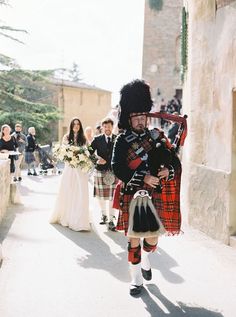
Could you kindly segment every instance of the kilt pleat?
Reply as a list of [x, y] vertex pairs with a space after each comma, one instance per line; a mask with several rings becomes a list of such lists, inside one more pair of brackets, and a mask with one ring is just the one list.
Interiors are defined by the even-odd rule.
[[104, 182], [104, 176], [106, 175], [106, 171], [101, 171], [95, 170], [94, 173], [94, 197], [97, 197], [101, 199], [113, 201], [113, 195], [118, 179], [116, 179], [114, 183], [111, 185], [106, 185]]
[[25, 152], [25, 161], [28, 165], [29, 164], [35, 161], [36, 160], [35, 157], [34, 152]]
[[[180, 190], [181, 170], [175, 171], [175, 178], [172, 180], [163, 182], [162, 185], [163, 185], [162, 192], [160, 193], [154, 191], [152, 195], [152, 200], [155, 207], [158, 215], [165, 229], [169, 235], [175, 235], [180, 233], [181, 223], [180, 200]], [[116, 229], [124, 231], [126, 235], [128, 230], [129, 216], [129, 205], [134, 195], [124, 194], [122, 200], [122, 209], [119, 213]], [[145, 187], [141, 189], [146, 189], [150, 191], [150, 187], [145, 186]]]

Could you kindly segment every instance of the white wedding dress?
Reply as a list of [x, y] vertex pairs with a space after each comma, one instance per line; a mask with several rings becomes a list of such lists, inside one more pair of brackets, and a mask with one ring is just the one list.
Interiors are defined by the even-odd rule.
[[88, 184], [89, 178], [88, 174], [83, 172], [78, 168], [73, 168], [66, 164], [62, 174], [60, 183], [59, 190], [54, 209], [53, 213], [50, 220], [50, 223], [58, 223], [63, 226], [67, 226], [71, 229], [75, 231], [80, 231], [84, 230], [89, 231], [90, 229], [89, 201], [89, 193]]
[[81, 169], [77, 168], [72, 168], [66, 163], [61, 177], [58, 195], [56, 201], [53, 213], [50, 219], [50, 223], [58, 223], [62, 225], [62, 226], [66, 226], [75, 231], [90, 231], [89, 197], [89, 190], [88, 186], [89, 178], [89, 174], [81, 171]]

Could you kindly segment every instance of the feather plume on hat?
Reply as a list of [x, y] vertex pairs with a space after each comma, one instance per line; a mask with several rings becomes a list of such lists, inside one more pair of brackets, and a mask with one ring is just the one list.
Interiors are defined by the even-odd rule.
[[143, 80], [137, 79], [123, 86], [120, 91], [120, 95], [119, 124], [118, 122], [120, 128], [127, 129], [130, 127], [129, 120], [131, 113], [145, 113], [150, 112], [151, 108], [152, 108], [153, 104], [151, 97], [150, 86]]

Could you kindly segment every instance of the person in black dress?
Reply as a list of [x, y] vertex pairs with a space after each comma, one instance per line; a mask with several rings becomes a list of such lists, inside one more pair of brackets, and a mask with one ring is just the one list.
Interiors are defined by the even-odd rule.
[[[11, 128], [9, 125], [5, 124], [1, 127], [0, 147], [0, 152], [17, 151], [18, 146], [15, 138], [13, 137], [15, 136], [11, 136]], [[15, 170], [15, 161], [17, 158], [17, 156], [15, 155], [9, 155], [10, 163], [10, 172], [12, 175], [13, 177]]]

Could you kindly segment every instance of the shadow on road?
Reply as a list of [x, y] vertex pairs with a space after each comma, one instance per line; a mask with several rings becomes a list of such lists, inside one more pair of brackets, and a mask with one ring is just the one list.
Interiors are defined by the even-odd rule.
[[151, 264], [153, 269], [157, 269], [168, 282], [175, 284], [183, 283], [185, 281], [184, 280], [180, 275], [170, 270], [174, 267], [178, 267], [178, 264], [173, 257], [172, 257], [161, 248], [159, 246], [157, 252], [154, 253], [150, 259], [151, 260]]
[[56, 224], [52, 226], [66, 237], [72, 241], [77, 245], [88, 253], [87, 255], [79, 258], [77, 258], [77, 264], [85, 268], [91, 268], [93, 269], [104, 270], [119, 280], [125, 282], [129, 282], [130, 278], [129, 275], [127, 259], [127, 255], [126, 251], [115, 254], [111, 252], [109, 245], [104, 242], [101, 238], [95, 231], [87, 232], [76, 232]]
[[[54, 228], [81, 248], [89, 253], [89, 254], [84, 257], [77, 259], [77, 263], [84, 268], [90, 268], [104, 270], [116, 278], [124, 282], [129, 282], [130, 278], [127, 257], [127, 252], [126, 247], [127, 243], [127, 239], [122, 233], [116, 232], [107, 232], [103, 233], [124, 249], [124, 251], [117, 253], [112, 253], [108, 244], [102, 240], [101, 236], [96, 233], [96, 228], [91, 232], [76, 232], [64, 227], [54, 224]], [[174, 284], [181, 283], [185, 280], [181, 276], [171, 271], [172, 267], [178, 266], [177, 262], [163, 250], [159, 248], [158, 253], [154, 253], [151, 260], [153, 269], [159, 270], [165, 279]]]
[[[171, 283], [176, 284], [182, 283], [185, 281], [184, 280], [181, 276], [176, 273], [171, 271], [172, 268], [177, 267], [178, 267], [178, 263], [169, 254], [165, 252], [162, 248], [158, 247], [158, 251], [152, 254], [150, 258], [152, 269], [154, 269], [158, 270], [167, 281]], [[107, 236], [120, 246], [127, 252], [127, 237], [125, 237], [123, 232], [117, 233], [119, 232], [113, 233], [109, 231], [104, 233]]]
[[[181, 302], [177, 302], [178, 306], [173, 303], [166, 297], [162, 294], [157, 286], [153, 284], [148, 284], [147, 287], [148, 291], [144, 288], [142, 294], [140, 297], [146, 305], [146, 309], [150, 314], [150, 316], [167, 317], [184, 317], [182, 316], [191, 317], [223, 317], [223, 315], [219, 312], [214, 311], [207, 309], [203, 307], [192, 306], [191, 304], [186, 304]], [[158, 305], [155, 299], [150, 296], [150, 293], [155, 296], [158, 301], [159, 301], [161, 305]]]

